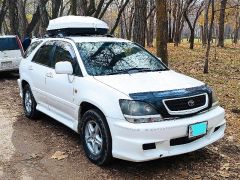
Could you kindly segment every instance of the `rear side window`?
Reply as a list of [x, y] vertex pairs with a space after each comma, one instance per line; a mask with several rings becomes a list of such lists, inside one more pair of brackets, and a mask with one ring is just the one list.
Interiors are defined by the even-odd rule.
[[12, 37], [10, 38], [0, 38], [0, 51], [13, 50], [18, 50], [20, 49], [18, 44], [17, 41], [16, 37]]
[[32, 43], [31, 44], [26, 51], [24, 55], [24, 58], [27, 58], [34, 50], [41, 42], [42, 44], [42, 41], [36, 41]]
[[51, 63], [52, 54], [53, 48], [53, 46], [54, 48], [53, 43], [49, 42], [51, 43], [48, 43], [42, 46], [35, 55], [32, 61], [38, 64], [39, 64], [50, 67]]

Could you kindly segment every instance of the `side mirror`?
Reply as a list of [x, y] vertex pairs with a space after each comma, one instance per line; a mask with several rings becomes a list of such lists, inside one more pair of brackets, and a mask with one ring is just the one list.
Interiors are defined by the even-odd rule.
[[73, 73], [73, 68], [71, 63], [67, 61], [63, 61], [65, 62], [60, 62], [56, 63], [55, 68], [56, 75], [57, 74], [65, 74], [72, 75]]

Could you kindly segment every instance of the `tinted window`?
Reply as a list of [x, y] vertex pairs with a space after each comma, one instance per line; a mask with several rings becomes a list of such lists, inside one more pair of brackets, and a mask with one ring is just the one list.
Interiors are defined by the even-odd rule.
[[74, 52], [74, 50], [71, 44], [66, 42], [60, 41], [55, 42], [56, 48], [54, 55], [52, 67], [55, 68], [55, 64], [58, 62], [60, 62], [67, 61], [71, 63], [73, 67], [73, 74], [77, 75], [81, 75], [81, 73], [79, 65], [77, 61], [76, 56]]
[[40, 64], [47, 66], [49, 66], [50, 67], [52, 55], [53, 46], [54, 47], [52, 43], [48, 43], [46, 44], [41, 47], [40, 48], [34, 57], [32, 61], [37, 63]]
[[37, 46], [41, 43], [43, 42], [41, 41], [37, 41], [32, 43], [31, 44], [26, 51], [24, 55], [24, 58], [28, 57]]
[[160, 71], [167, 70], [160, 60], [141, 47], [133, 43], [127, 42], [84, 42], [76, 44], [80, 53], [82, 60], [88, 73], [89, 74], [94, 76], [101, 75], [128, 73], [130, 72], [135, 73], [146, 71]]
[[0, 38], [0, 51], [9, 50], [18, 50], [20, 49], [18, 44], [17, 41], [16, 37], [11, 37], [13, 38]]

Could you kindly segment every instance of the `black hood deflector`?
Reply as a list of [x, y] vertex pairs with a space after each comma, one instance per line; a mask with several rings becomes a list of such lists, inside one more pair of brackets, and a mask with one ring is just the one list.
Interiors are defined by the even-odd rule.
[[[174, 116], [169, 114], [166, 109], [164, 105], [162, 100], [166, 99], [179, 98], [184, 97], [193, 96], [205, 93], [207, 93], [209, 98], [209, 103], [208, 107], [200, 111], [208, 110], [207, 109], [211, 108], [212, 102], [212, 90], [207, 85], [203, 85], [203, 86], [194, 87], [192, 88], [180, 89], [164, 91], [155, 92], [151, 92], [133, 93], [128, 95], [133, 99], [133, 100], [146, 102], [147, 103], [151, 105], [157, 110], [158, 110], [161, 115], [165, 118], [176, 117], [181, 117], [192, 116], [193, 114], [184, 115], [180, 115]], [[197, 112], [198, 113], [201, 111]]]

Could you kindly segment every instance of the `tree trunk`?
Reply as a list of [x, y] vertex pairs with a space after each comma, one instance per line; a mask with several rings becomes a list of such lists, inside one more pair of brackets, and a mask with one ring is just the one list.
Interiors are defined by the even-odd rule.
[[49, 23], [48, 13], [46, 7], [46, 3], [43, 2], [45, 1], [40, 1], [39, 6], [40, 14], [41, 14], [40, 18], [41, 22], [40, 29], [41, 30], [40, 35], [43, 36], [46, 32], [47, 27]]
[[169, 0], [169, 5], [168, 9], [169, 7], [168, 12], [168, 42], [171, 43], [173, 42], [172, 33], [172, 0]]
[[2, 4], [0, 14], [0, 33], [2, 31], [2, 27], [6, 13], [8, 8], [7, 4], [7, 0], [3, 0], [5, 1], [2, 1]]
[[133, 41], [143, 46], [144, 48], [145, 44], [145, 34], [146, 30], [147, 10], [147, 0], [135, 0], [134, 3], [135, 10], [134, 15], [134, 26]]
[[224, 32], [225, 16], [225, 12], [227, 1], [228, 0], [221, 0], [221, 6], [220, 10], [219, 25], [218, 40], [218, 46], [223, 47], [224, 47]]
[[156, 9], [157, 27], [156, 42], [157, 52], [157, 56], [160, 57], [165, 64], [168, 65], [168, 53], [167, 48], [168, 32], [168, 28], [167, 11], [167, 0], [156, 0]]
[[194, 44], [195, 34], [194, 35], [195, 31], [192, 27], [192, 29], [190, 29], [190, 36], [189, 41], [190, 45], [190, 49], [193, 49], [194, 48]]
[[[236, 44], [237, 44], [238, 40], [240, 26], [240, 22], [239, 11], [239, 5], [236, 9], [235, 16], [235, 25], [234, 32], [233, 43]], [[238, 0], [238, 4], [240, 4], [240, 0]]]
[[208, 73], [209, 69], [208, 64], [209, 66], [209, 56], [211, 45], [212, 33], [213, 29], [214, 17], [215, 13], [214, 6], [214, 0], [209, 0], [208, 8], [209, 7], [211, 2], [211, 12], [212, 10], [211, 14], [212, 18], [211, 16], [210, 28], [209, 29], [207, 43], [207, 47], [205, 57], [204, 72], [204, 73]]
[[177, 1], [177, 6], [176, 17], [174, 38], [174, 46], [178, 46], [178, 45], [180, 42], [182, 29], [183, 27], [183, 8], [182, 10], [183, 3], [182, 5], [183, 1]]
[[73, 15], [77, 15], [77, 0], [71, 0], [71, 14]]
[[121, 7], [118, 13], [118, 15], [114, 25], [110, 32], [110, 34], [114, 34], [115, 31], [118, 25], [121, 18], [121, 16], [125, 8], [129, 2], [129, 0], [126, 0], [125, 2]]
[[200, 4], [198, 9], [194, 20], [193, 25], [191, 23], [188, 17], [188, 9], [191, 4], [194, 1], [192, 0], [188, 0], [186, 3], [184, 10], [184, 17], [187, 23], [190, 30], [190, 36], [189, 41], [190, 45], [190, 49], [193, 49], [194, 47], [195, 31], [196, 23], [202, 11], [202, 9], [203, 3]]
[[63, 3], [62, 0], [52, 0], [52, 17], [50, 18], [54, 19], [58, 17], [59, 11], [62, 4]]
[[88, 11], [87, 2], [86, 0], [76, 0], [76, 4], [77, 8], [76, 11], [76, 15], [80, 16], [84, 16], [88, 15], [87, 12]]
[[19, 23], [18, 18], [18, 13], [17, 9], [16, 2], [15, 0], [9, 0], [9, 13], [10, 29], [10, 33], [13, 35], [19, 35], [18, 27]]
[[134, 9], [132, 6], [131, 11], [131, 15], [129, 19], [129, 27], [127, 39], [130, 40], [132, 39], [132, 36], [133, 32], [132, 34], [133, 27], [134, 15], [133, 11], [134, 13]]
[[[154, 21], [155, 13], [153, 12], [151, 12], [151, 14], [149, 18], [149, 21], [147, 31], [147, 46], [149, 47], [153, 47], [153, 42], [154, 26]], [[152, 0], [150, 2], [150, 6], [149, 10], [151, 11], [151, 10], [154, 6], [154, 1]]]
[[[41, 18], [39, 18], [41, 14], [40, 13], [40, 5], [38, 5], [36, 12], [33, 14], [31, 22], [28, 24], [26, 31], [26, 35], [30, 36], [30, 34], [31, 34], [38, 23], [40, 19]], [[48, 0], [41, 0], [41, 6], [45, 6]]]
[[24, 38], [23, 35], [25, 34], [28, 23], [27, 21], [25, 9], [25, 5], [22, 0], [19, 0], [15, 3], [17, 3], [18, 13], [19, 23], [19, 27], [20, 37], [23, 38]]
[[211, 0], [205, 0], [204, 11], [204, 23], [203, 30], [202, 39], [202, 43], [203, 47], [205, 47], [207, 43], [208, 33], [208, 15], [210, 3]]
[[98, 18], [101, 19], [102, 19], [108, 8], [113, 1], [114, 0], [109, 0], [106, 4], [104, 8], [101, 12]]

